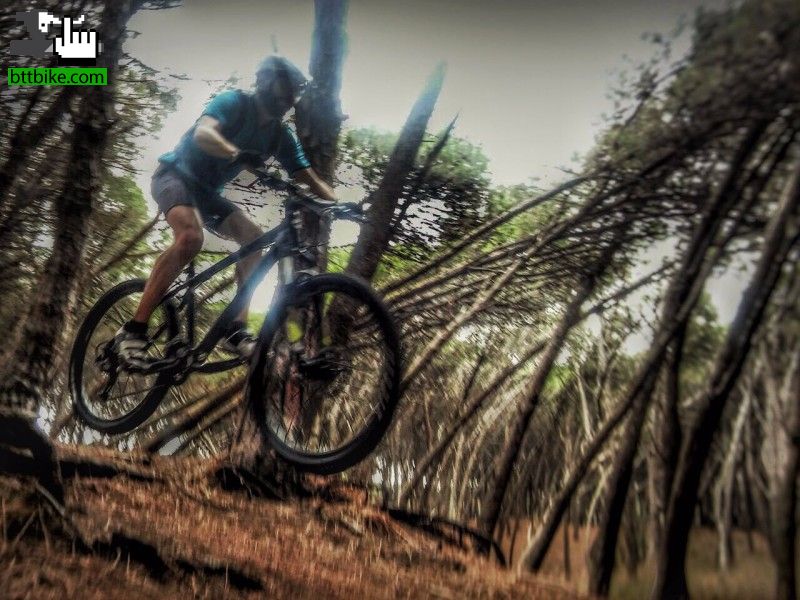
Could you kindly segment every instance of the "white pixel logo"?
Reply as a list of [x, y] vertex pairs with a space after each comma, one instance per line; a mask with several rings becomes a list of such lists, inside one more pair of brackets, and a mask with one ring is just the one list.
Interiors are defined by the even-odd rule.
[[[46, 11], [34, 11], [26, 13], [16, 13], [16, 19], [25, 23], [30, 39], [11, 41], [11, 54], [30, 56], [37, 58], [44, 58], [46, 52], [54, 52], [58, 58], [59, 64], [94, 64], [97, 57], [101, 50], [101, 45], [96, 31], [91, 29], [86, 30], [74, 28], [84, 24], [85, 16], [81, 15], [74, 19], [68, 16], [58, 17]], [[61, 25], [61, 34], [51, 38], [49, 36], [52, 26]]]
[[[61, 37], [56, 37], [54, 43], [54, 51], [61, 59], [96, 59], [99, 48], [97, 36], [97, 32], [93, 30], [81, 31], [83, 30], [73, 31], [73, 20], [69, 17], [64, 17], [61, 22], [62, 24], [62, 33]], [[74, 21], [74, 25], [81, 25], [84, 21], [84, 16], [82, 15]]]

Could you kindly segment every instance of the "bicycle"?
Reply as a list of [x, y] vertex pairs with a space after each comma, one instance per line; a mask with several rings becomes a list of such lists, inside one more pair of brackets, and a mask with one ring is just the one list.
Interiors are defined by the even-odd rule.
[[[402, 361], [398, 332], [387, 307], [366, 282], [344, 274], [316, 274], [313, 269], [295, 269], [295, 263], [314, 263], [313, 252], [301, 243], [302, 209], [309, 210], [329, 223], [338, 218], [365, 223], [360, 204], [335, 203], [312, 197], [297, 186], [263, 170], [253, 169], [256, 179], [250, 187], [259, 185], [286, 193], [281, 224], [197, 274], [193, 260], [184, 271], [185, 281], [179, 279], [168, 291], [151, 319], [150, 363], [135, 370], [127, 367], [117, 358], [112, 342], [118, 325], [131, 316], [146, 281], [139, 279], [122, 282], [106, 292], [91, 308], [78, 331], [70, 357], [69, 386], [77, 415], [91, 428], [106, 434], [126, 433], [140, 426], [155, 412], [170, 387], [182, 384], [193, 373], [221, 373], [247, 363], [243, 358], [208, 360], [227, 328], [267, 274], [277, 263], [280, 277], [279, 284], [259, 332], [255, 352], [249, 360], [244, 400], [264, 439], [281, 458], [302, 470], [323, 474], [340, 472], [354, 465], [371, 453], [387, 431], [399, 399]], [[264, 256], [200, 341], [195, 344], [196, 288], [244, 256], [266, 249]], [[130, 380], [146, 384], [144, 388], [128, 392]]]

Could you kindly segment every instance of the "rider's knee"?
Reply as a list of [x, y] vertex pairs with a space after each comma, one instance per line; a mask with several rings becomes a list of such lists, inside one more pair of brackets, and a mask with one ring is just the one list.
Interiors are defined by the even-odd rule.
[[176, 234], [175, 241], [175, 245], [185, 260], [189, 260], [193, 258], [199, 253], [202, 248], [203, 240], [203, 233], [201, 229], [187, 228]]
[[242, 245], [249, 243], [259, 238], [264, 233], [262, 229], [257, 225], [249, 221], [245, 231]]

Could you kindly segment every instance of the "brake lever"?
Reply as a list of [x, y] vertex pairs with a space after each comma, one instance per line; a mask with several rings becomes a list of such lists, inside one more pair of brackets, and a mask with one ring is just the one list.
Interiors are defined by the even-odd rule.
[[347, 203], [346, 209], [347, 213], [347, 218], [355, 222], [363, 224], [367, 222], [367, 218], [365, 212], [364, 206], [360, 204], [356, 203]]

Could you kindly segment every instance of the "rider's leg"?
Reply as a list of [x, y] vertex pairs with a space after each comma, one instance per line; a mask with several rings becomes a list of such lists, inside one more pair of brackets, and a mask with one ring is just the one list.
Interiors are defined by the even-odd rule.
[[[224, 236], [233, 239], [241, 246], [246, 245], [260, 236], [263, 232], [260, 227], [248, 218], [243, 211], [237, 209], [230, 214], [215, 230]], [[236, 263], [236, 273], [237, 287], [241, 287], [256, 267], [261, 257], [260, 250], [242, 258]], [[249, 301], [237, 317], [236, 321], [246, 324], [249, 305]]]
[[166, 219], [173, 231], [173, 244], [159, 256], [155, 263], [142, 295], [139, 305], [133, 320], [138, 323], [146, 324], [169, 287], [177, 278], [181, 271], [201, 250], [203, 241], [202, 225], [197, 211], [194, 207], [186, 205], [176, 205], [167, 212]]

